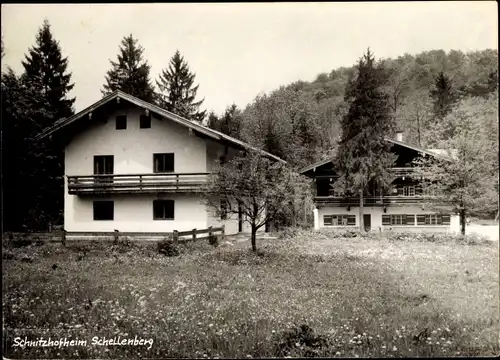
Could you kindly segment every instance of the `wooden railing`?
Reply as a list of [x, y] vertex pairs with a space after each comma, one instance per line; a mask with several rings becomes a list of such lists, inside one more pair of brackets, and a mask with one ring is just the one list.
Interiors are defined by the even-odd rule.
[[[210, 227], [207, 229], [202, 229], [200, 230], [194, 229], [190, 231], [186, 231], [180, 232], [175, 230], [173, 233], [173, 241], [178, 242], [183, 240], [185, 241], [189, 240], [194, 241], [201, 239], [209, 238], [212, 235], [221, 235], [223, 239], [225, 236], [225, 227], [223, 224], [220, 228], [216, 228]], [[197, 236], [202, 234], [207, 234], [204, 236], [199, 237]], [[185, 236], [189, 236], [189, 238], [185, 238]]]
[[138, 193], [173, 192], [193, 192], [200, 191], [204, 184], [206, 184], [209, 173], [159, 173], [155, 174], [111, 174], [80, 176], [67, 176], [68, 182], [68, 193], [80, 195], [86, 194], [109, 193]]
[[212, 235], [220, 236], [223, 240], [225, 237], [225, 226], [223, 225], [220, 227], [210, 227], [206, 229], [195, 229], [187, 231], [159, 232], [121, 232], [117, 230], [110, 232], [69, 232], [64, 230], [50, 233], [45, 232], [35, 233], [3, 233], [3, 241], [7, 242], [23, 244], [42, 242], [45, 243], [60, 243], [66, 246], [67, 240], [72, 241], [111, 242], [118, 243], [124, 240], [136, 242], [155, 241], [160, 241], [170, 237], [175, 243], [200, 240], [209, 238]]

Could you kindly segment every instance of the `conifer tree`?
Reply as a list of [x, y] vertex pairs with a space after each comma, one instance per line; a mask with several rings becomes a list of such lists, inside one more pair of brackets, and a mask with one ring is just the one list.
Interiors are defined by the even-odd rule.
[[188, 119], [197, 121], [201, 123], [204, 119], [206, 115], [206, 111], [200, 111], [199, 109], [204, 100], [195, 101], [199, 85], [194, 86], [195, 74], [190, 69], [188, 64], [178, 50], [170, 60], [168, 68], [163, 69], [156, 83], [159, 89], [158, 100], [158, 105], [163, 108], [169, 111], [184, 117]]
[[453, 89], [451, 80], [441, 71], [435, 79], [434, 88], [430, 90], [430, 95], [433, 101], [433, 109], [435, 117], [439, 119], [443, 119], [451, 110], [453, 106], [457, 100], [457, 96]]
[[145, 59], [143, 59], [144, 48], [138, 44], [138, 40], [134, 38], [132, 34], [122, 39], [117, 61], [110, 61], [112, 68], [107, 72], [106, 81], [101, 92], [105, 96], [116, 90], [120, 90], [126, 93], [148, 102], [154, 102], [154, 87], [150, 80], [150, 67]]
[[368, 193], [370, 185], [376, 184], [378, 191], [383, 191], [389, 187], [392, 180], [390, 169], [396, 160], [394, 155], [390, 153], [390, 145], [383, 138], [392, 134], [394, 130], [394, 120], [390, 114], [390, 109], [387, 96], [382, 90], [386, 77], [382, 66], [375, 66], [375, 61], [369, 48], [367, 52], [360, 60], [357, 66], [358, 74], [356, 78], [350, 81], [346, 89], [345, 99], [349, 106], [348, 114], [341, 120], [342, 134], [338, 149], [339, 177], [335, 186], [346, 195], [359, 195], [359, 219], [360, 231], [364, 231], [363, 210], [363, 196]]
[[23, 81], [31, 82], [35, 89], [39, 91], [49, 104], [49, 109], [54, 115], [53, 119], [48, 119], [46, 123], [40, 125], [49, 126], [52, 122], [64, 117], [68, 117], [74, 114], [73, 105], [76, 98], [68, 98], [68, 94], [74, 86], [71, 82], [71, 73], [67, 72], [68, 62], [68, 57], [63, 58], [59, 44], [53, 37], [48, 20], [44, 21], [36, 36], [36, 43], [29, 51], [22, 63], [24, 68]]

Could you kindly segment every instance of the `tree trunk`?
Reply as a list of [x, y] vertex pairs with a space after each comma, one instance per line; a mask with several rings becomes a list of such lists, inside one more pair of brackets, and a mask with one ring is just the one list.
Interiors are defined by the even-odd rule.
[[251, 239], [252, 251], [255, 252], [256, 252], [257, 248], [256, 247], [256, 227], [255, 222], [252, 222], [251, 229]]
[[460, 216], [460, 224], [461, 234], [464, 235], [465, 235], [466, 223], [466, 217], [465, 210], [460, 210], [459, 214]]
[[359, 220], [360, 232], [364, 233], [364, 224], [363, 209], [363, 205], [364, 201], [363, 196], [363, 190], [360, 190], [359, 193]]

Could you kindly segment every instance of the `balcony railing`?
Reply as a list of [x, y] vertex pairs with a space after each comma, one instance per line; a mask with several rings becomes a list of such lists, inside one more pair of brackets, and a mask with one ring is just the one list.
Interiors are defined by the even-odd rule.
[[[421, 196], [385, 196], [383, 197], [363, 197], [364, 205], [369, 206], [403, 205], [410, 204], [422, 204], [427, 197]], [[316, 196], [314, 201], [318, 204], [324, 204], [344, 206], [349, 206], [347, 205], [355, 206], [359, 205], [359, 197], [350, 197], [324, 196]]]
[[207, 183], [209, 173], [160, 173], [156, 174], [129, 174], [123, 175], [113, 174], [78, 176], [67, 176], [68, 182], [68, 190], [69, 194], [81, 195], [88, 194], [136, 193], [186, 192], [185, 193], [202, 191], [203, 186]]

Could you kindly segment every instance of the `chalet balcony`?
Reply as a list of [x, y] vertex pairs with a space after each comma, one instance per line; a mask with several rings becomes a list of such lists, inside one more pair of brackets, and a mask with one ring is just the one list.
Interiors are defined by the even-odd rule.
[[[373, 197], [363, 197], [365, 207], [366, 206], [377, 206], [400, 205], [419, 204], [423, 203], [426, 197], [420, 195], [416, 196], [392, 196], [388, 196], [380, 197], [381, 196]], [[315, 196], [315, 204], [346, 206], [359, 206], [359, 197], [350, 197], [328, 196]]]
[[78, 176], [67, 176], [68, 182], [68, 190], [69, 194], [78, 195], [128, 194], [149, 193], [186, 193], [201, 192], [207, 181], [209, 173], [157, 173], [153, 174], [113, 174]]

